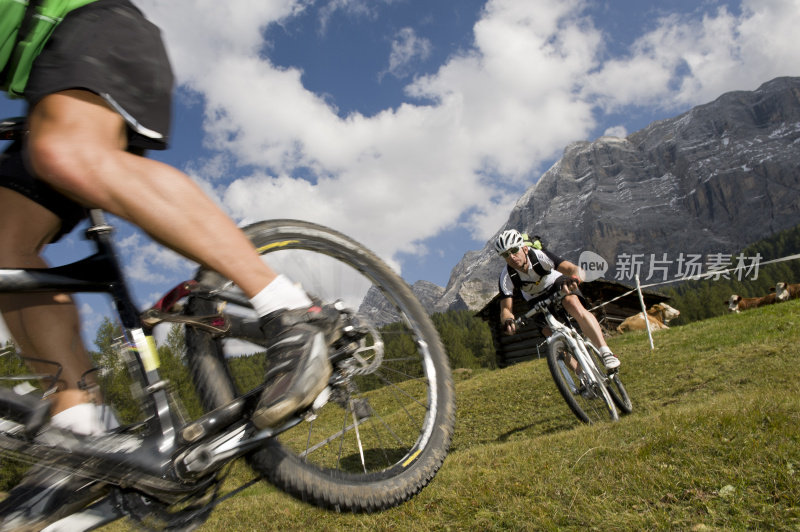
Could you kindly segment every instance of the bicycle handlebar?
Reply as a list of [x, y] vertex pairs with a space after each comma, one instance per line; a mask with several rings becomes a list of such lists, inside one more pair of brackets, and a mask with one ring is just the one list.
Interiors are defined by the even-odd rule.
[[536, 303], [526, 312], [521, 316], [515, 319], [514, 322], [516, 326], [520, 326], [524, 325], [526, 319], [540, 313], [552, 304], [560, 302], [566, 295], [559, 290], [551, 296]]

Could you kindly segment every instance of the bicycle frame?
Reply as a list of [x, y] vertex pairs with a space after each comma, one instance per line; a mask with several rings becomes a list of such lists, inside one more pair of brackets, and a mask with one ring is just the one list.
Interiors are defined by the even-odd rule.
[[586, 377], [598, 384], [603, 394], [607, 393], [606, 388], [608, 377], [597, 367], [586, 346], [586, 340], [570, 325], [564, 323], [553, 315], [548, 307], [552, 304], [558, 302], [564, 297], [561, 293], [534, 304], [531, 309], [524, 314], [522, 320], [529, 318], [537, 314], [541, 314], [551, 332], [547, 338], [548, 346], [560, 340], [565, 341], [571, 348], [581, 367], [591, 368], [592, 374]]
[[550, 312], [543, 313], [546, 321], [553, 332], [547, 340], [549, 345], [562, 338], [572, 349], [575, 357], [579, 359], [579, 364], [583, 367], [592, 368], [594, 374], [591, 378], [604, 385], [607, 378], [597, 367], [590, 355], [586, 346], [586, 342], [573, 327], [564, 324], [553, 316]]
[[[112, 483], [122, 483], [148, 491], [157, 492], [165, 499], [177, 498], [203, 484], [208, 475], [229, 461], [254, 449], [270, 438], [302, 421], [303, 417], [295, 416], [277, 428], [255, 429], [242, 413], [259, 397], [254, 391], [237, 398], [230, 403], [184, 425], [179, 412], [171, 407], [168, 384], [159, 373], [159, 359], [152, 331], [155, 324], [165, 321], [179, 321], [171, 311], [172, 305], [189, 292], [202, 293], [203, 289], [190, 280], [170, 291], [157, 305], [142, 314], [133, 303], [111, 240], [112, 227], [107, 224], [102, 210], [91, 210], [87, 237], [95, 243], [96, 253], [67, 265], [49, 268], [0, 269], [0, 293], [105, 293], [109, 295], [118, 314], [133, 362], [133, 378], [138, 379], [145, 395], [142, 401], [150, 411], [146, 418], [152, 425], [139, 452], [114, 454], [88, 440], [79, 442], [76, 447], [55, 455], [52, 449], [26, 446], [4, 437], [1, 448], [30, 455], [55, 463], [61, 458], [73, 461], [77, 458], [108, 460], [106, 470], [96, 465], [89, 475]], [[224, 331], [241, 338], [259, 338], [258, 321], [225, 317]], [[0, 405], [31, 409], [31, 401], [13, 393], [0, 395]], [[37, 415], [38, 425], [24, 427], [27, 434], [34, 434], [49, 417], [45, 414]], [[241, 301], [239, 294], [213, 293], [218, 300]], [[196, 326], [204, 326], [224, 332], [211, 315], [212, 326], [197, 320], [190, 322]], [[119, 465], [122, 472], [113, 470]], [[43, 377], [35, 374], [31, 379]], [[0, 439], [4, 429], [0, 426]], [[138, 477], [132, 482], [131, 475]]]
[[176, 449], [175, 421], [169, 404], [165, 383], [158, 372], [158, 355], [149, 329], [143, 324], [138, 310], [133, 302], [126, 284], [110, 238], [112, 227], [106, 223], [102, 211], [92, 210], [90, 214], [91, 226], [86, 230], [87, 237], [95, 243], [96, 252], [81, 260], [60, 267], [29, 269], [0, 269], [0, 293], [13, 293], [18, 294], [52, 292], [84, 293], [105, 293], [109, 295], [118, 314], [126, 339], [133, 348], [133, 354], [139, 366], [142, 388], [150, 397], [154, 416], [159, 422], [161, 437], [157, 447], [162, 454], [169, 454]]

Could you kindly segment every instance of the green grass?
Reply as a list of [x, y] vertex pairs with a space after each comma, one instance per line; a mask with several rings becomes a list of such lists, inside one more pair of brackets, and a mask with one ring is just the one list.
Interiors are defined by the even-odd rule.
[[[221, 504], [201, 530], [249, 531], [278, 530], [409, 530], [800, 530], [800, 300], [715, 318], [654, 334], [655, 350], [651, 351], [644, 332], [610, 339], [610, 344], [623, 362], [621, 374], [634, 404], [634, 412], [617, 422], [586, 426], [579, 423], [558, 394], [544, 360], [536, 360], [500, 370], [458, 373], [457, 380], [457, 424], [451, 453], [434, 481], [409, 503], [383, 513], [363, 515], [338, 514], [313, 508], [286, 496], [262, 482]], [[243, 466], [233, 473], [239, 483], [252, 477]], [[130, 530], [130, 524], [121, 521], [102, 530]]]

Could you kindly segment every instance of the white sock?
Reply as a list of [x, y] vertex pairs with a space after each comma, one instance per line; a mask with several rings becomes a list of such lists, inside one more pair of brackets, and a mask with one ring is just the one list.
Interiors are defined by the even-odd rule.
[[104, 405], [95, 405], [91, 403], [82, 403], [69, 408], [58, 413], [51, 417], [51, 422], [54, 426], [68, 430], [77, 434], [86, 435], [100, 435], [115, 427], [119, 426], [119, 424], [110, 408]]
[[281, 274], [257, 294], [250, 301], [259, 316], [263, 316], [277, 310], [302, 308], [311, 306], [312, 302], [302, 288], [292, 282], [289, 278]]
[[604, 346], [600, 348], [600, 353], [603, 354], [613, 354], [613, 353], [608, 346]]

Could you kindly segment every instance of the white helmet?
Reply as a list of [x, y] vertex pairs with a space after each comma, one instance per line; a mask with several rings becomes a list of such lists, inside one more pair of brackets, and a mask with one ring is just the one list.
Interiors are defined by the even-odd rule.
[[510, 229], [502, 232], [497, 238], [495, 242], [495, 249], [498, 254], [501, 254], [514, 247], [519, 248], [524, 245], [524, 239], [518, 230]]

